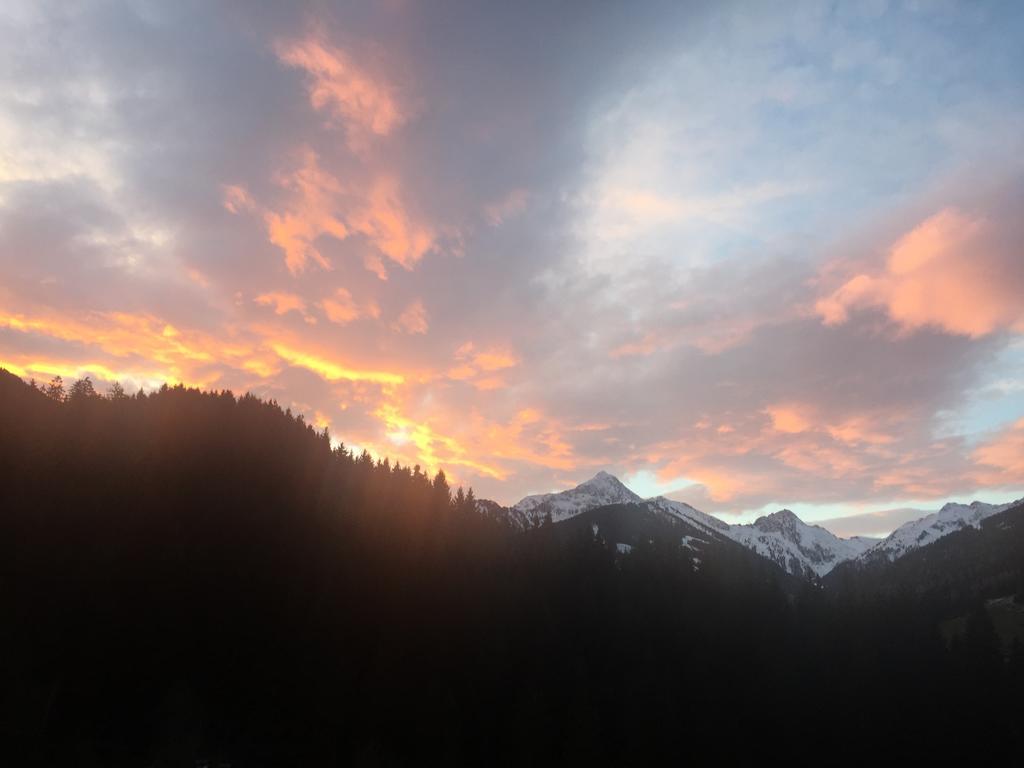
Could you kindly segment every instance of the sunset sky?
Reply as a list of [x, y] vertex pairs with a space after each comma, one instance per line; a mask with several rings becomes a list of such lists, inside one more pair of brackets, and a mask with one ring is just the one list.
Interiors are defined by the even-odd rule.
[[131, 391], [169, 382], [273, 397], [352, 447], [437, 471], [498, 501], [569, 487], [605, 468], [645, 495], [664, 493], [735, 522], [785, 506], [840, 533], [879, 533], [947, 500], [1006, 501], [1024, 494], [1024, 5], [1017, 2], [711, 3], [456, 3], [52, 2], [7, 0], [0, 11], [0, 365], [27, 379], [92, 377], [101, 391], [116, 379]]

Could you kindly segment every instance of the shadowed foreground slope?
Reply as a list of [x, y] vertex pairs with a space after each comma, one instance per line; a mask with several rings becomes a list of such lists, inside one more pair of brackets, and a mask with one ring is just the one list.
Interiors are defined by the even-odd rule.
[[[753, 756], [791, 746], [802, 750], [848, 732], [864, 750], [883, 738], [917, 749], [919, 728], [980, 738], [1018, 728], [1022, 659], [1001, 647], [982, 616], [967, 622], [966, 640], [947, 648], [938, 630], [947, 606], [910, 597], [834, 600], [816, 586], [789, 597], [770, 568], [695, 567], [678, 542], [651, 541], [622, 556], [592, 535], [588, 524], [562, 530], [547, 524], [521, 533], [477, 511], [473, 497], [453, 496], [443, 478], [349, 454], [299, 419], [254, 397], [171, 388], [148, 395], [108, 398], [81, 392], [61, 403], [0, 371], [0, 643], [5, 749], [29, 765], [195, 765], [197, 758], [237, 766], [431, 763], [509, 764], [560, 762], [642, 764], [664, 755]], [[723, 722], [735, 722], [728, 741], [711, 738]]]

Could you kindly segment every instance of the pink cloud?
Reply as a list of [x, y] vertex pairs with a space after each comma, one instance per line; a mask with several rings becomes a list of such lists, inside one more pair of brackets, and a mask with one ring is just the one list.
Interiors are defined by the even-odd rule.
[[315, 324], [316, 319], [307, 314], [305, 301], [298, 295], [285, 292], [270, 292], [256, 296], [255, 303], [265, 306], [272, 307], [276, 315], [284, 315], [290, 312], [295, 312], [302, 316], [308, 323]]
[[[349, 236], [349, 229], [339, 214], [338, 203], [343, 191], [337, 179], [320, 167], [316, 154], [309, 147], [301, 150], [299, 167], [289, 173], [278, 174], [277, 183], [289, 193], [289, 199], [281, 210], [263, 209], [261, 215], [266, 227], [269, 240], [284, 251], [286, 266], [293, 275], [302, 273], [310, 259], [325, 269], [331, 269], [330, 261], [317, 248], [315, 241], [324, 234], [343, 239]], [[245, 191], [237, 187], [229, 187], [231, 200], [242, 199], [248, 201], [244, 208], [229, 207], [233, 212], [258, 209]]]
[[978, 466], [977, 473], [979, 482], [986, 485], [1024, 485], [1024, 418], [1022, 418], [987, 442], [975, 449], [972, 458]]
[[319, 158], [311, 148], [305, 146], [299, 153], [299, 166], [277, 174], [276, 182], [286, 193], [286, 199], [278, 205], [259, 206], [241, 186], [225, 186], [224, 207], [233, 213], [256, 212], [262, 218], [270, 241], [284, 252], [286, 266], [293, 275], [301, 274], [311, 261], [326, 270], [332, 269], [331, 261], [318, 249], [317, 240], [327, 234], [342, 241], [356, 234], [364, 235], [375, 250], [364, 257], [364, 266], [384, 281], [388, 278], [381, 255], [410, 270], [436, 245], [437, 234], [434, 227], [413, 216], [404, 204], [398, 181], [390, 176], [381, 176], [367, 185], [344, 186], [337, 177], [321, 166]]
[[317, 33], [303, 39], [278, 41], [274, 47], [280, 61], [290, 67], [303, 70], [306, 75], [306, 85], [312, 107], [317, 110], [329, 112], [334, 122], [346, 129], [350, 148], [360, 148], [370, 136], [385, 137], [409, 118], [400, 104], [393, 86], [381, 77], [375, 77], [358, 65], [347, 52], [326, 42], [321, 34]]
[[363, 317], [378, 318], [381, 312], [375, 301], [369, 300], [361, 304], [355, 301], [350, 292], [344, 288], [338, 288], [331, 296], [322, 300], [320, 305], [329, 320], [333, 323], [343, 325]]
[[428, 316], [425, 308], [421, 300], [416, 300], [407, 307], [399, 316], [396, 320], [393, 327], [397, 330], [411, 335], [424, 334], [428, 332]]
[[810, 429], [812, 423], [806, 408], [795, 405], [775, 405], [766, 409], [775, 430], [785, 433], [799, 433]]
[[815, 310], [825, 324], [834, 325], [845, 323], [853, 310], [865, 308], [883, 308], [893, 321], [908, 331], [924, 327], [935, 327], [952, 334], [976, 338], [1001, 330], [1024, 332], [1024, 303], [1020, 298], [1024, 280], [1024, 271], [1020, 267], [1020, 243], [1002, 233], [999, 222], [947, 207], [920, 223], [893, 244], [882, 268], [866, 270], [849, 278], [832, 292], [816, 301]]
[[374, 182], [367, 200], [349, 215], [348, 220], [354, 230], [363, 234], [386, 256], [407, 269], [411, 269], [434, 245], [437, 236], [434, 228], [413, 218], [402, 204], [398, 181], [385, 175]]

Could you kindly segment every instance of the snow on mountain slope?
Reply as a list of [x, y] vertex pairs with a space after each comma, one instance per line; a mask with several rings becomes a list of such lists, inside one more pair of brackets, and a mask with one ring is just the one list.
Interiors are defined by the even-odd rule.
[[1024, 500], [997, 505], [976, 501], [968, 505], [950, 502], [946, 504], [937, 512], [903, 525], [886, 538], [867, 550], [860, 556], [863, 561], [883, 557], [891, 561], [903, 556], [908, 552], [933, 543], [944, 536], [968, 527], [979, 528], [982, 520], [1007, 510]]
[[[772, 561], [791, 574], [824, 576], [841, 562], [857, 559], [864, 560], [881, 557], [893, 560], [912, 550], [931, 543], [948, 534], [966, 527], [979, 527], [982, 520], [1006, 510], [1020, 502], [998, 505], [975, 502], [969, 505], [948, 503], [938, 512], [904, 525], [882, 540], [859, 536], [843, 539], [819, 526], [805, 524], [795, 513], [785, 509], [759, 518], [752, 524], [730, 525], [685, 503], [658, 496], [644, 502], [654, 511], [685, 521], [700, 529], [732, 539]], [[594, 508], [615, 504], [636, 504], [644, 501], [608, 472], [601, 471], [591, 479], [567, 491], [528, 496], [506, 510], [509, 519], [522, 528], [541, 522], [549, 512], [553, 522], [562, 522]]]
[[862, 537], [843, 539], [818, 526], [807, 525], [788, 509], [760, 518], [752, 525], [730, 525], [685, 503], [658, 497], [649, 501], [655, 508], [705, 529], [725, 536], [771, 560], [789, 573], [803, 575], [809, 571], [819, 576], [823, 575], [840, 562], [856, 557], [879, 540]]
[[790, 573], [801, 575], [809, 572], [822, 577], [841, 562], [857, 557], [877, 541], [859, 537], [852, 539], [841, 539], [820, 526], [806, 524], [787, 508], [757, 519], [752, 525], [731, 525], [726, 535], [771, 560]]
[[635, 503], [641, 501], [640, 497], [631, 491], [616, 478], [607, 472], [601, 471], [592, 478], [571, 489], [560, 492], [527, 496], [510, 508], [514, 516], [529, 521], [539, 521], [549, 513], [553, 522], [560, 522], [593, 508], [615, 504]]
[[[652, 510], [689, 523], [700, 529], [731, 539], [771, 560], [790, 573], [823, 575], [840, 562], [857, 557], [878, 540], [865, 538], [841, 539], [822, 528], [805, 524], [792, 512], [785, 510], [760, 518], [752, 525], [730, 525], [685, 503], [659, 496], [645, 501]], [[539, 522], [549, 513], [553, 522], [561, 522], [594, 508], [614, 504], [640, 503], [642, 499], [609, 473], [601, 471], [593, 478], [572, 489], [562, 492], [528, 496], [507, 510], [510, 518], [521, 528]]]
[[694, 524], [698, 527], [706, 529], [728, 536], [730, 525], [685, 503], [660, 496], [647, 500], [653, 509]]

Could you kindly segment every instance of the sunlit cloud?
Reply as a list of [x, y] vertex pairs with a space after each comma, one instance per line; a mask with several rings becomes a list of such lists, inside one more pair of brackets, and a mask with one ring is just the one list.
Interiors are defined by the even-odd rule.
[[427, 312], [421, 300], [416, 300], [403, 310], [394, 323], [394, 328], [404, 333], [414, 335], [427, 333], [429, 326]]
[[466, 342], [456, 350], [455, 357], [457, 364], [448, 369], [446, 375], [449, 379], [469, 382], [477, 389], [483, 391], [497, 390], [506, 386], [506, 381], [504, 377], [495, 373], [519, 366], [521, 361], [511, 350], [501, 347], [478, 348], [473, 342]]
[[284, 292], [271, 292], [257, 296], [253, 301], [263, 306], [271, 307], [276, 315], [284, 315], [290, 312], [294, 312], [300, 315], [307, 322], [315, 325], [316, 319], [306, 313], [306, 303], [301, 297], [295, 294]]
[[348, 290], [344, 288], [338, 288], [331, 296], [322, 300], [320, 304], [327, 317], [331, 322], [341, 325], [346, 324], [362, 317], [367, 317], [375, 319], [380, 316], [379, 306], [372, 299], [359, 304]]
[[270, 346], [276, 354], [290, 365], [305, 368], [317, 374], [330, 381], [342, 380], [351, 381], [362, 381], [385, 385], [403, 384], [405, 377], [398, 373], [364, 370], [349, 367], [311, 352], [294, 349], [282, 343], [272, 342]]
[[975, 449], [972, 456], [978, 467], [979, 482], [984, 485], [996, 485], [1017, 486], [1024, 485], [1024, 417], [1001, 432], [992, 439]]
[[443, 466], [467, 468], [499, 480], [504, 479], [507, 473], [497, 467], [485, 464], [471, 458], [472, 454], [454, 438], [437, 432], [429, 424], [415, 421], [401, 415], [394, 405], [383, 405], [377, 413], [386, 426], [388, 439], [399, 447], [410, 441], [418, 450], [417, 455], [424, 460], [428, 468], [434, 469]]
[[292, 274], [302, 272], [310, 259], [323, 268], [330, 269], [332, 265], [315, 244], [317, 238], [327, 234], [343, 241], [349, 234], [349, 229], [339, 216], [338, 202], [342, 194], [342, 186], [335, 177], [320, 167], [317, 156], [308, 147], [301, 152], [300, 168], [278, 176], [278, 184], [290, 193], [291, 201], [283, 211], [266, 210], [263, 215], [270, 241], [284, 250], [287, 267]]
[[353, 229], [367, 237], [381, 253], [409, 270], [435, 246], [436, 233], [431, 226], [413, 219], [404, 208], [401, 202], [398, 181], [385, 175], [374, 182], [367, 201], [352, 212], [349, 221]]
[[329, 236], [341, 241], [356, 235], [364, 236], [378, 252], [364, 258], [365, 267], [382, 279], [387, 278], [381, 255], [409, 270], [435, 246], [436, 234], [432, 227], [413, 218], [402, 205], [398, 181], [388, 176], [380, 176], [367, 188], [343, 185], [338, 178], [323, 167], [316, 153], [306, 146], [298, 154], [298, 165], [276, 175], [276, 183], [285, 193], [283, 204], [275, 207], [260, 207], [241, 186], [226, 186], [223, 206], [232, 213], [256, 212], [264, 221], [268, 239], [284, 252], [286, 265], [293, 276], [302, 273], [311, 262], [329, 271], [334, 267], [318, 243], [320, 237]]
[[400, 106], [394, 87], [379, 77], [372, 76], [357, 64], [347, 52], [327, 42], [321, 31], [308, 37], [295, 40], [279, 40], [274, 46], [276, 54], [284, 65], [304, 71], [310, 102], [314, 109], [327, 112], [334, 123], [345, 129], [350, 146], [357, 149], [368, 140], [368, 136], [386, 136], [406, 120], [405, 110]]
[[786, 433], [799, 433], [808, 430], [811, 426], [811, 421], [804, 408], [792, 405], [776, 405], [766, 409], [775, 430]]
[[894, 322], [908, 330], [931, 326], [955, 334], [978, 337], [1003, 329], [1024, 332], [1024, 304], [1020, 300], [1020, 289], [1024, 282], [1019, 241], [998, 230], [998, 223], [951, 208], [946, 208], [924, 220], [894, 243], [882, 270], [855, 275], [816, 303], [816, 308], [825, 324], [839, 324], [847, 321], [851, 311], [866, 307], [879, 307], [885, 310]]

